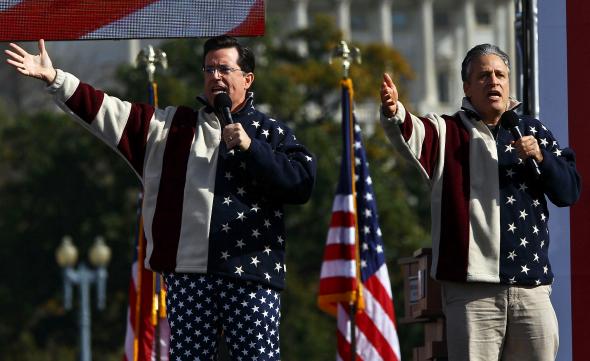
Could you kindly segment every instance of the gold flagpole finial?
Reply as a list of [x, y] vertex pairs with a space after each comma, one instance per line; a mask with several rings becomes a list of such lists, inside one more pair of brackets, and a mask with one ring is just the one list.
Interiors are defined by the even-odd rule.
[[342, 58], [343, 78], [348, 78], [350, 66], [354, 63], [361, 64], [361, 53], [359, 48], [355, 47], [349, 48], [348, 44], [343, 39], [338, 46], [334, 49], [330, 55], [329, 62], [331, 65], [333, 58]]
[[154, 81], [154, 75], [156, 70], [156, 66], [159, 65], [162, 69], [166, 69], [168, 65], [166, 53], [159, 49], [154, 49], [150, 44], [147, 47], [141, 50], [137, 56], [136, 60], [137, 66], [145, 66], [149, 81], [152, 82]]

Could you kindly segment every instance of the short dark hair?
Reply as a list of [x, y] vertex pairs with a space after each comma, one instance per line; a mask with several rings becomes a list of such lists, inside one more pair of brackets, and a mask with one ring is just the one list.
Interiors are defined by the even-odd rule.
[[204, 66], [206, 54], [211, 51], [228, 48], [235, 48], [238, 52], [239, 55], [237, 63], [243, 72], [254, 72], [255, 66], [255, 60], [254, 55], [250, 49], [240, 44], [236, 38], [225, 35], [213, 37], [205, 41], [203, 48], [203, 56], [202, 61]]
[[470, 69], [471, 63], [474, 58], [478, 58], [485, 55], [495, 55], [499, 57], [503, 61], [510, 72], [510, 61], [508, 55], [499, 48], [498, 46], [490, 44], [481, 44], [474, 47], [468, 51], [462, 63], [461, 71], [461, 75], [463, 82], [467, 81], [469, 77], [470, 73]]

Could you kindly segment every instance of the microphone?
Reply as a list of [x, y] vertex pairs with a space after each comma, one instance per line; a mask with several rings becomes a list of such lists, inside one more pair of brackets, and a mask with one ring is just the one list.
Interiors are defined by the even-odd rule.
[[[519, 119], [517, 114], [512, 110], [508, 110], [503, 113], [500, 119], [500, 123], [502, 127], [510, 131], [516, 141], [517, 140], [523, 137], [518, 127]], [[537, 161], [532, 157], [530, 157], [525, 160], [529, 165], [529, 169], [530, 167], [533, 171], [535, 176], [538, 178], [541, 174]]]
[[231, 113], [232, 101], [229, 96], [226, 92], [221, 92], [215, 95], [214, 102], [214, 106], [216, 111], [221, 115], [223, 119], [226, 124], [234, 124], [233, 119]]

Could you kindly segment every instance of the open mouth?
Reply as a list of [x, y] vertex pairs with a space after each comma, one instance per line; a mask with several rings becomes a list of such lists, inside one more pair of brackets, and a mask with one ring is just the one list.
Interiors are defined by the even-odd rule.
[[488, 98], [494, 100], [498, 100], [502, 98], [502, 94], [498, 91], [496, 90], [492, 90], [488, 92], [487, 95]]
[[211, 92], [214, 94], [222, 93], [223, 92], [227, 92], [227, 88], [223, 86], [214, 86], [211, 88]]

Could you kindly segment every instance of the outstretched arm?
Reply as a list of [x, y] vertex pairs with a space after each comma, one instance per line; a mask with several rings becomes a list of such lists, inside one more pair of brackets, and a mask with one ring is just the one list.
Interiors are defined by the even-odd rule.
[[38, 43], [39, 51], [38, 55], [31, 54], [19, 46], [13, 43], [9, 43], [12, 50], [6, 49], [5, 53], [8, 57], [6, 62], [16, 68], [17, 71], [24, 75], [39, 79], [45, 81], [49, 86], [55, 79], [57, 73], [45, 48], [44, 40], [40, 39]]
[[389, 74], [384, 73], [380, 90], [381, 106], [381, 123], [386, 134], [390, 140], [406, 158], [413, 162], [427, 179], [432, 180], [436, 175], [436, 170], [444, 155], [440, 150], [440, 141], [445, 139], [445, 131], [446, 127], [444, 118], [433, 114], [420, 118], [408, 112], [400, 101], [397, 88]]

